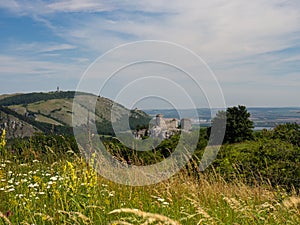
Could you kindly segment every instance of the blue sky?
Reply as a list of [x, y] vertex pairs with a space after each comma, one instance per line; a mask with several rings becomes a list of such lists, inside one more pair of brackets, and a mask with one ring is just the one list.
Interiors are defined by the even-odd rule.
[[218, 80], [224, 94], [225, 101], [228, 106], [242, 104], [249, 106], [300, 106], [300, 0], [262, 0], [244, 1], [234, 0], [230, 1], [222, 0], [192, 0], [187, 2], [179, 0], [167, 1], [160, 0], [154, 1], [135, 0], [129, 1], [75, 0], [48, 1], [37, 0], [0, 0], [0, 94], [20, 92], [47, 91], [55, 90], [57, 86], [64, 90], [75, 90], [80, 79], [90, 64], [105, 52], [122, 44], [134, 41], [151, 40], [160, 40], [173, 42], [186, 47], [198, 54], [209, 66]]

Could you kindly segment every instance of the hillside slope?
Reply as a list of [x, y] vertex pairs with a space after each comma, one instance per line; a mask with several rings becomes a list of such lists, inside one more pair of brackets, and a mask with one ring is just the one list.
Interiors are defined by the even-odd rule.
[[21, 119], [20, 119], [13, 114], [1, 107], [0, 110], [0, 126], [3, 130], [4, 127], [6, 129], [7, 137], [12, 138], [20, 138], [33, 135], [33, 134], [37, 132], [41, 132], [41, 130], [27, 122]]
[[[73, 101], [75, 93], [74, 91], [69, 91], [65, 92], [33, 93], [24, 94], [6, 95], [0, 96], [0, 128], [7, 128], [9, 138], [16, 137], [22, 137], [31, 136], [34, 132], [38, 132], [62, 134], [72, 134], [72, 117]], [[88, 123], [95, 123], [99, 133], [113, 135], [114, 133], [112, 129], [111, 123], [121, 120], [125, 116], [129, 114], [132, 124], [138, 124], [142, 126], [147, 124], [149, 120], [149, 116], [141, 110], [130, 110], [119, 104], [109, 99], [91, 94], [87, 93], [76, 93], [76, 98], [80, 100], [76, 102], [77, 114], [84, 119], [81, 123], [75, 125], [78, 126], [85, 126], [87, 120], [91, 114], [95, 112], [95, 118]], [[96, 107], [94, 112], [93, 111], [91, 105], [96, 101]], [[15, 124], [19, 124], [22, 129], [22, 133], [20, 130]], [[111, 112], [112, 106], [114, 111], [113, 116], [111, 116]], [[136, 128], [131, 125], [132, 130]]]

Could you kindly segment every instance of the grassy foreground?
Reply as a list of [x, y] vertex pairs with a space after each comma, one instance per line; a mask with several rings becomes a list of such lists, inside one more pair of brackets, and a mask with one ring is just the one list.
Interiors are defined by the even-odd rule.
[[95, 171], [87, 166], [84, 159], [71, 151], [58, 155], [49, 148], [48, 152], [39, 153], [29, 148], [23, 153], [22, 159], [14, 154], [2, 154], [0, 161], [0, 224], [113, 224], [175, 224], [189, 224], [193, 225], [198, 224], [300, 224], [300, 197], [293, 193], [287, 194], [282, 190], [273, 190], [268, 186], [259, 186], [249, 187], [238, 181], [229, 183], [225, 182], [218, 175], [202, 175], [197, 179], [188, 175], [185, 169], [168, 180], [156, 185], [140, 187], [125, 186], [113, 183], [97, 175]]

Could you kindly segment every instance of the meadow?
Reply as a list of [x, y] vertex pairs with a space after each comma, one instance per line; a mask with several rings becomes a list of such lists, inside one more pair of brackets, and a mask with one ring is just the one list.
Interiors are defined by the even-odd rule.
[[24, 146], [21, 152], [17, 152], [12, 149], [6, 148], [3, 136], [1, 141], [0, 178], [0, 224], [101, 224], [126, 224], [139, 224], [143, 225], [154, 224], [186, 225], [206, 224], [300, 224], [300, 199], [295, 190], [288, 192], [279, 187], [274, 187], [267, 183], [248, 186], [237, 178], [227, 182], [216, 172], [199, 174], [199, 176], [191, 176], [189, 165], [184, 169], [166, 181], [154, 185], [138, 187], [127, 186], [114, 183], [98, 175], [93, 168], [89, 167], [84, 158], [70, 147], [66, 146], [62, 149], [56, 149], [52, 147], [47, 147], [42, 151], [36, 147]]

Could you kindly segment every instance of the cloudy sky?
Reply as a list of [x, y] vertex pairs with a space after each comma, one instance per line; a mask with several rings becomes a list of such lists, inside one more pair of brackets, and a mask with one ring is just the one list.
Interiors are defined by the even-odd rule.
[[[139, 0], [113, 1], [91, 0], [0, 0], [0, 94], [8, 93], [56, 90], [57, 85], [64, 90], [75, 90], [80, 79], [90, 64], [100, 56], [111, 49], [125, 43], [146, 40], [160, 40], [175, 43], [189, 49], [201, 57], [214, 73], [223, 91], [226, 105], [230, 106], [240, 104], [251, 106], [300, 106], [300, 0], [254, 0], [250, 1], [230, 0], [214, 0], [210, 1], [202, 0], [183, 1], [179, 0], [166, 1], [160, 0], [151, 1]], [[126, 83], [126, 75], [122, 81]], [[113, 82], [110, 87], [114, 89]]]

